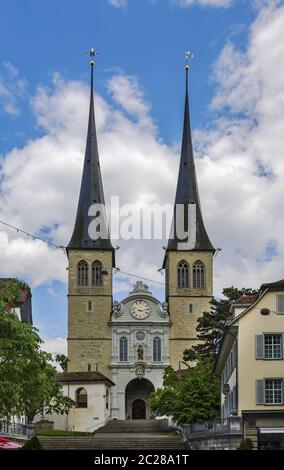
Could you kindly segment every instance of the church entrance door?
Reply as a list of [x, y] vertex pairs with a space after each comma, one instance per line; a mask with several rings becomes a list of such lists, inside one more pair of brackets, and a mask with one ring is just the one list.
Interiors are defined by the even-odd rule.
[[136, 399], [132, 404], [132, 419], [146, 419], [146, 406], [145, 401], [140, 399]]

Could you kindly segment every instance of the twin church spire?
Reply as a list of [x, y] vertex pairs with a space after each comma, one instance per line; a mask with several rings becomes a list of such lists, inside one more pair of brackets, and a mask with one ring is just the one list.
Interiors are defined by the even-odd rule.
[[[89, 231], [90, 223], [95, 217], [88, 216], [90, 207], [95, 204], [105, 205], [103, 186], [100, 165], [97, 139], [95, 119], [93, 83], [94, 81], [94, 68], [95, 62], [92, 60], [90, 64], [91, 68], [90, 99], [88, 126], [83, 172], [77, 212], [73, 234], [69, 243], [66, 249], [84, 249], [107, 250], [113, 250], [110, 238], [106, 216], [99, 222], [106, 227], [99, 227], [101, 233], [104, 233], [108, 236], [95, 240], [89, 236]], [[91, 50], [90, 55], [95, 55], [95, 51]]]
[[[178, 235], [175, 216], [172, 226], [171, 236], [168, 241], [167, 250], [180, 250], [187, 249], [201, 251], [215, 251], [206, 231], [202, 215], [194, 159], [192, 143], [190, 121], [188, 87], [188, 79], [189, 67], [187, 63], [186, 68], [186, 85], [184, 117], [182, 145], [178, 178], [175, 201], [175, 215], [177, 204], [184, 207], [184, 228], [189, 235], [182, 241]], [[66, 250], [73, 249], [113, 250], [106, 217], [100, 222], [106, 225], [100, 228], [101, 233], [106, 233], [106, 237], [93, 240], [89, 234], [90, 221], [95, 218], [88, 215], [90, 207], [94, 204], [105, 205], [103, 186], [100, 165], [96, 131], [93, 90], [94, 72], [94, 62], [92, 59], [91, 66], [90, 102], [87, 138], [82, 179], [77, 212], [73, 234]], [[90, 56], [95, 55], [95, 50], [91, 49]]]
[[[186, 63], [186, 84], [183, 131], [182, 144], [179, 169], [175, 201], [174, 218], [171, 231], [171, 236], [168, 241], [167, 250], [182, 250], [215, 251], [206, 231], [202, 215], [194, 158], [191, 132], [188, 87], [188, 83], [189, 65]], [[177, 228], [178, 219], [177, 208], [178, 204], [182, 209], [183, 216], [182, 219], [182, 225], [181, 229], [187, 234], [183, 240], [180, 236]]]

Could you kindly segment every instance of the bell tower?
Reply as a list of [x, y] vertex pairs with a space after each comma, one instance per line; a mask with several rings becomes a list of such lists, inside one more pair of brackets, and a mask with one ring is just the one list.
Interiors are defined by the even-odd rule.
[[203, 220], [199, 195], [192, 143], [190, 123], [188, 84], [189, 65], [186, 63], [186, 84], [183, 135], [179, 170], [172, 227], [165, 254], [163, 267], [166, 274], [166, 299], [168, 303], [169, 312], [172, 325], [170, 329], [170, 354], [171, 364], [175, 369], [179, 368], [180, 363], [183, 359], [183, 351], [197, 343], [197, 336], [196, 332], [197, 320], [204, 312], [210, 310], [210, 304], [213, 294], [213, 257], [215, 250], [207, 234]]
[[[74, 229], [71, 239], [67, 247], [69, 265], [68, 290], [68, 357], [70, 361], [68, 365], [68, 372], [77, 372], [98, 371], [109, 377], [110, 373], [109, 367], [111, 355], [111, 331], [109, 323], [112, 306], [112, 269], [114, 265], [114, 250], [111, 243], [105, 209], [105, 203], [100, 165], [96, 131], [93, 90], [94, 70], [95, 61], [91, 59], [91, 79], [89, 116], [86, 147], [78, 206]], [[99, 236], [92, 236], [92, 228], [95, 224], [96, 228], [94, 235], [99, 231]], [[90, 55], [95, 56], [95, 51], [91, 48]], [[101, 207], [101, 213], [97, 212], [97, 207]], [[100, 216], [100, 222], [96, 223], [98, 216]]]

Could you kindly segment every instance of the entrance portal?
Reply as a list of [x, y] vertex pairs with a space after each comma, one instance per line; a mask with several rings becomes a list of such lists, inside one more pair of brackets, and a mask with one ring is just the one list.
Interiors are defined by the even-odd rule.
[[145, 400], [137, 399], [133, 401], [132, 406], [132, 419], [146, 419], [146, 403], [143, 401]]
[[144, 378], [137, 378], [130, 381], [126, 387], [125, 392], [125, 399], [126, 419], [151, 419], [151, 411], [149, 406], [148, 401], [150, 395], [155, 389], [152, 383], [148, 380]]

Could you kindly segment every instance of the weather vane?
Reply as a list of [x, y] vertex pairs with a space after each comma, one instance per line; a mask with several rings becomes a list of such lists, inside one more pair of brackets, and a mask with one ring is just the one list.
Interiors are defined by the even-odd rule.
[[189, 60], [194, 58], [194, 54], [189, 50], [186, 50], [185, 52], [186, 68], [187, 69], [189, 69]]
[[[100, 54], [93, 49], [95, 48], [91, 48], [90, 51], [86, 52], [86, 54], [87, 54], [92, 58]], [[90, 63], [92, 64], [90, 65], [94, 65], [95, 63], [96, 62], [92, 59]]]

